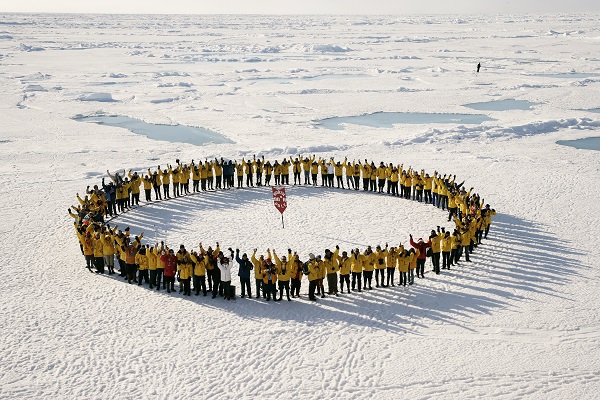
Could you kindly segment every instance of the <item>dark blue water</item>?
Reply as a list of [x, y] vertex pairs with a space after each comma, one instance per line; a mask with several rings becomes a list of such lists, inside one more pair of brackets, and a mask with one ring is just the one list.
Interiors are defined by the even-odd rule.
[[480, 124], [486, 121], [493, 121], [494, 119], [482, 114], [453, 114], [427, 113], [377, 112], [377, 113], [355, 116], [339, 117], [335, 117], [314, 121], [316, 125], [333, 130], [344, 130], [343, 124], [351, 124], [360, 125], [378, 128], [390, 128], [397, 124]]
[[591, 137], [589, 138], [580, 139], [574, 140], [565, 140], [557, 141], [556, 144], [572, 147], [578, 149], [593, 150], [600, 151], [600, 137]]
[[541, 103], [536, 103], [525, 100], [505, 99], [507, 100], [501, 100], [485, 102], [465, 104], [464, 106], [469, 108], [481, 111], [496, 111], [519, 110], [531, 110], [533, 106], [540, 104]]
[[199, 146], [211, 143], [215, 143], [219, 144], [226, 143], [235, 143], [222, 134], [203, 128], [178, 125], [173, 125], [151, 124], [141, 120], [123, 116], [90, 116], [73, 118], [80, 122], [87, 122], [124, 128], [134, 133], [143, 135], [155, 140], [187, 143]]

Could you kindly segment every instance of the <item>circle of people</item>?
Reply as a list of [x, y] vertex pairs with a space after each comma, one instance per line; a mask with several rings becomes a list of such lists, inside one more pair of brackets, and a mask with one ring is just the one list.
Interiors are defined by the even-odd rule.
[[[430, 257], [433, 272], [437, 274], [458, 264], [464, 256], [466, 262], [470, 262], [469, 256], [488, 234], [495, 211], [476, 194], [456, 181], [456, 175], [442, 175], [435, 171], [432, 175], [400, 165], [355, 161], [299, 156], [293, 160], [265, 161], [264, 157], [238, 161], [218, 159], [183, 164], [178, 160], [172, 165], [142, 174], [132, 170], [107, 174], [109, 182], [102, 179], [101, 186], [87, 187], [84, 199], [77, 194], [79, 205], [70, 206], [67, 213], [75, 219], [74, 225], [89, 272], [115, 274], [115, 256], [122, 276], [128, 283], [147, 284], [150, 288], [175, 293], [175, 281], [179, 281], [179, 292], [188, 296], [192, 294], [233, 299], [236, 290], [231, 286], [233, 261], [237, 263], [242, 298], [252, 298], [251, 276], [253, 271], [256, 297], [280, 302], [285, 292], [288, 301], [299, 298], [303, 277], [308, 276], [308, 300], [327, 297], [323, 281], [327, 281], [327, 294], [337, 296], [345, 290], [347, 294], [373, 289], [372, 279], [375, 274], [375, 287], [396, 286], [394, 271], [398, 270], [399, 286], [413, 285], [415, 272], [418, 278], [424, 278], [426, 260]], [[333, 251], [327, 248], [322, 256], [310, 253], [304, 262], [290, 247], [286, 254], [278, 255], [274, 248], [260, 255], [255, 248], [250, 255], [230, 247], [224, 251], [217, 241], [215, 248], [200, 246], [189, 251], [182, 244], [177, 251], [163, 242], [143, 245], [144, 232], [132, 237], [129, 227], [122, 231], [104, 220], [139, 206], [142, 186], [146, 202], [159, 201], [204, 191], [233, 188], [237, 177], [237, 188], [250, 187], [268, 185], [289, 185], [290, 169], [294, 176], [293, 185], [303, 184], [317, 186], [321, 174], [321, 186], [361, 190], [382, 193], [432, 205], [448, 212], [448, 218], [455, 226], [452, 232], [438, 226], [425, 240], [409, 238], [410, 250], [401, 243], [397, 246], [368, 246], [362, 251], [358, 248], [342, 251], [337, 245]]]

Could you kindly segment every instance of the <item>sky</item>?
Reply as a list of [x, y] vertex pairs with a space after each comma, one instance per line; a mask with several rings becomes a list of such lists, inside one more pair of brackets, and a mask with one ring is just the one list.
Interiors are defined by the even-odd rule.
[[16, 1], [0, 0], [0, 12], [45, 12], [68, 13], [127, 13], [146, 14], [150, 13], [171, 14], [357, 14], [392, 15], [415, 14], [463, 14], [538, 13], [573, 12], [600, 11], [600, 0], [423, 0], [267, 0], [144, 0], [86, 0], [22, 0]]

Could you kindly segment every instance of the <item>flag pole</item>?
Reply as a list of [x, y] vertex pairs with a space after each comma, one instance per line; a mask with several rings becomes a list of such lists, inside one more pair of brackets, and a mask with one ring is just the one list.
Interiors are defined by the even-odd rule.
[[282, 222], [282, 228], [284, 229], [285, 228], [284, 224], [284, 220], [283, 213], [281, 214]]

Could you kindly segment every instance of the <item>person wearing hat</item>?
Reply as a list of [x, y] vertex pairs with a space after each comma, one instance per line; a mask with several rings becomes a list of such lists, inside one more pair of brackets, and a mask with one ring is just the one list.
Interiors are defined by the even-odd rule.
[[417, 260], [416, 265], [417, 278], [418, 277], [424, 278], [424, 268], [426, 260], [426, 254], [427, 248], [429, 248], [431, 244], [429, 240], [426, 244], [421, 237], [415, 243], [411, 233], [410, 236], [410, 243], [418, 252]]
[[263, 286], [263, 274], [264, 256], [260, 255], [259, 259], [256, 258], [257, 249], [255, 248], [251, 257], [252, 262], [254, 267], [254, 271], [256, 286], [256, 298], [260, 298], [261, 294], [261, 288], [262, 292], [263, 298], [266, 298], [266, 294], [265, 289]]
[[409, 262], [408, 281], [409, 285], [415, 284], [414, 283], [414, 272], [417, 267], [417, 263], [418, 257], [420, 253], [418, 249], [412, 248], [409, 252]]
[[158, 260], [157, 259], [157, 250], [158, 244], [156, 244], [152, 247], [147, 247], [146, 252], [146, 256], [148, 260], [148, 266], [150, 282], [149, 288], [152, 289], [156, 283], [157, 267]]
[[247, 254], [243, 253], [242, 257], [239, 256], [240, 250], [236, 248], [236, 252], [235, 259], [239, 266], [238, 271], [238, 275], [240, 280], [241, 294], [241, 298], [245, 298], [246, 290], [248, 294], [248, 298], [252, 298], [251, 288], [250, 281], [250, 271], [254, 268], [252, 262], [248, 258]]

